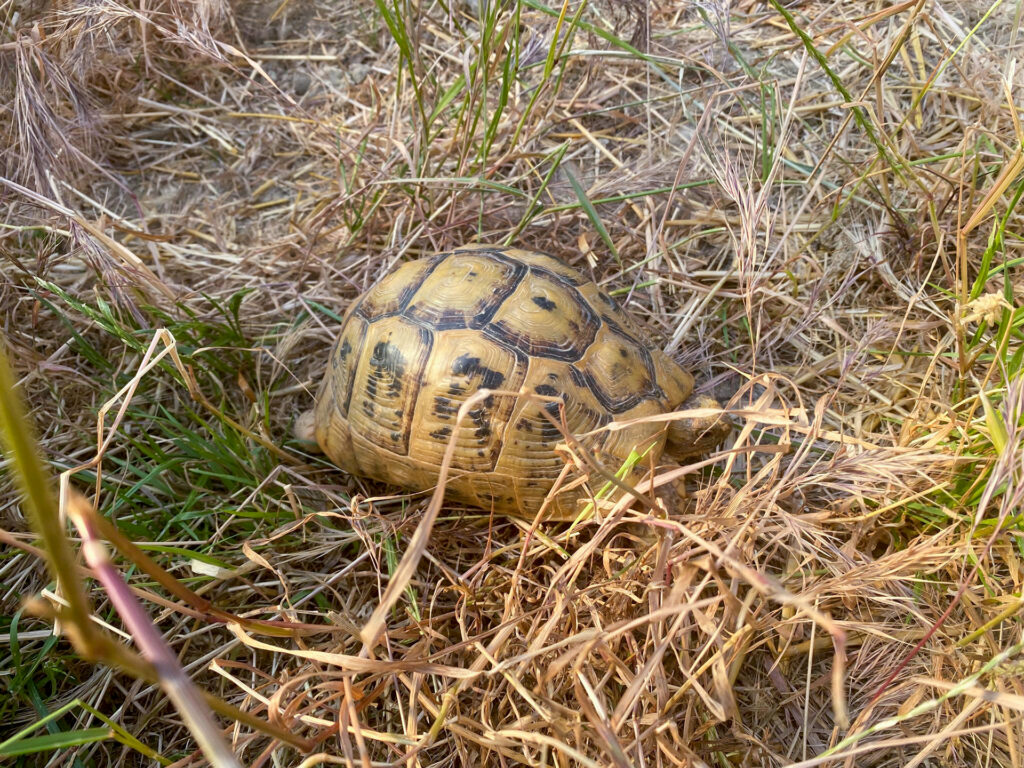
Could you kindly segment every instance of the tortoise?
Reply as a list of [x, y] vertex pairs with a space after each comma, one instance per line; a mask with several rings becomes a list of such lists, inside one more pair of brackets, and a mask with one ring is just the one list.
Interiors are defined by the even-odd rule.
[[[296, 436], [349, 473], [419, 492], [435, 488], [449, 441], [456, 441], [446, 484], [446, 498], [497, 513], [531, 518], [538, 513], [567, 463], [556, 447], [571, 435], [614, 473], [635, 450], [648, 453], [626, 480], [635, 480], [665, 452], [676, 459], [700, 453], [720, 442], [730, 425], [720, 417], [648, 421], [613, 430], [600, 429], [612, 423], [669, 413], [678, 409], [719, 407], [712, 397], [692, 396], [694, 379], [658, 347], [608, 295], [576, 269], [551, 256], [514, 248], [470, 244], [403, 264], [368, 289], [347, 309], [312, 411], [296, 421]], [[544, 519], [573, 519], [591, 497], [570, 475], [559, 486], [575, 486], [552, 495], [544, 509]], [[481, 389], [494, 390], [470, 405], [461, 423], [457, 418], [461, 405]]]

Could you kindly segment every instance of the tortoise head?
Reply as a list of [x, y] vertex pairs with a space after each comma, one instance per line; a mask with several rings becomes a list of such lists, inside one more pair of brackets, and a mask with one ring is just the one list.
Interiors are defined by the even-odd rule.
[[733, 425], [721, 412], [722, 405], [710, 395], [700, 394], [691, 396], [677, 408], [681, 411], [712, 410], [712, 413], [700, 413], [674, 420], [669, 425], [667, 438], [666, 453], [677, 459], [683, 459], [706, 453], [720, 444], [729, 434]]
[[715, 411], [710, 413], [699, 413], [669, 422], [665, 453], [679, 460], [706, 453], [722, 442], [732, 429], [732, 424], [721, 412], [722, 405], [713, 397], [705, 394], [693, 394], [694, 378], [673, 361], [669, 360], [665, 367], [670, 382], [665, 390], [675, 411]]

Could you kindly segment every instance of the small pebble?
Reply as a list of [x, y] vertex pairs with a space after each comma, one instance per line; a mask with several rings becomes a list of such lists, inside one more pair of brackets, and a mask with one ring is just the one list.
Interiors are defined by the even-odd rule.
[[371, 70], [371, 66], [362, 62], [352, 62], [348, 68], [348, 76], [351, 83], [357, 85], [363, 82]]

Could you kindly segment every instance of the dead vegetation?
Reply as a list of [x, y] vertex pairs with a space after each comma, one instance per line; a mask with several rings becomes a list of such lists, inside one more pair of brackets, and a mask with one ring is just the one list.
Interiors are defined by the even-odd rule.
[[[58, 473], [94, 458], [99, 408], [126, 409], [99, 463], [71, 481], [192, 593], [176, 594], [123, 560], [121, 569], [181, 662], [201, 687], [314, 746], [304, 755], [246, 724], [220, 722], [245, 765], [1022, 766], [1020, 662], [1022, 439], [1020, 242], [1019, 3], [577, 3], [419, 3], [402, 0], [295, 0], [226, 4], [219, 0], [0, 5], [2, 268], [4, 333], [44, 451]], [[361, 638], [429, 504], [343, 475], [286, 443], [292, 419], [308, 405], [339, 316], [352, 298], [401, 259], [473, 239], [533, 246], [587, 269], [730, 408], [738, 428], [719, 454], [689, 473], [694, 503], [659, 516], [617, 508], [576, 526], [522, 523], [446, 506], [376, 645]], [[5, 484], [0, 565], [3, 739], [69, 702], [84, 701], [160, 755], [146, 758], [116, 737], [61, 742], [23, 764], [202, 764], [195, 742], [157, 688], [83, 661], [19, 606], [37, 594], [57, 605], [12, 488]], [[129, 397], [114, 397], [139, 372], [156, 329], [166, 328], [205, 406], [167, 357], [141, 377]], [[50, 723], [66, 734], [101, 724], [78, 705]], [[103, 588], [88, 581], [96, 617], [120, 630]], [[246, 619], [316, 625], [271, 638]]]

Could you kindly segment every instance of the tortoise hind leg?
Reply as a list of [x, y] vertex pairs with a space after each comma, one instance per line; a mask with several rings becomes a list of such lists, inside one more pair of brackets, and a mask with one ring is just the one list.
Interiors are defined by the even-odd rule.
[[301, 414], [296, 420], [293, 427], [293, 436], [295, 440], [301, 444], [303, 449], [310, 452], [321, 453], [322, 450], [316, 437], [316, 423], [315, 410], [311, 409]]

